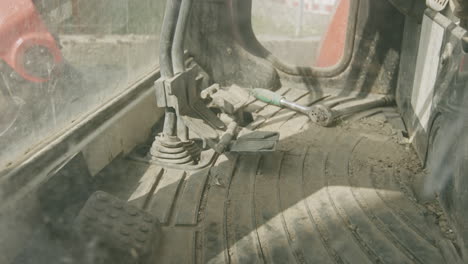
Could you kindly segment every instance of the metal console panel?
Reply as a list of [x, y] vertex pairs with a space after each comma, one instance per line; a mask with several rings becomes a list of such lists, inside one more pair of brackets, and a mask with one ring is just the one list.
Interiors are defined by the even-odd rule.
[[396, 97], [397, 103], [408, 130], [409, 135], [418, 155], [423, 162], [426, 158], [428, 143], [428, 139], [435, 116], [437, 105], [434, 99], [440, 88], [441, 72], [443, 64], [447, 62], [441, 59], [441, 55], [447, 47], [449, 37], [452, 31], [456, 26], [451, 20], [437, 12], [427, 9], [423, 19], [422, 25], [419, 25], [417, 20], [408, 17], [406, 21], [400, 66], [400, 72]]
[[196, 65], [192, 65], [187, 71], [180, 73], [168, 80], [159, 80], [155, 83], [158, 102], [158, 106], [163, 107], [171, 107], [175, 109], [178, 116], [181, 116], [187, 126], [199, 135], [203, 135], [203, 138], [215, 140], [218, 138], [220, 133], [226, 129], [226, 125], [201, 101], [199, 94], [202, 89], [207, 87], [207, 76], [203, 72], [200, 67]]
[[[437, 194], [446, 213], [455, 230], [458, 246], [462, 255], [464, 262], [468, 261], [468, 226], [466, 222], [468, 215], [466, 208], [468, 197], [466, 190], [468, 186], [468, 69], [468, 46], [467, 31], [441, 14], [431, 10], [426, 10], [420, 33], [419, 43], [417, 46], [418, 25], [411, 19], [407, 21], [403, 51], [400, 69], [399, 85], [397, 95], [398, 106], [408, 129], [411, 140], [419, 156], [429, 170], [429, 175], [424, 178], [422, 190], [417, 190], [420, 195], [432, 195]], [[416, 51], [417, 57], [410, 55]]]

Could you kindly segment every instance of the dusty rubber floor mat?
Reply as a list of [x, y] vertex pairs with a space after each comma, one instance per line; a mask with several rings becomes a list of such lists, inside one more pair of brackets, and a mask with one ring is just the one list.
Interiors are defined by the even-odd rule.
[[[460, 260], [456, 253], [453, 237], [438, 226], [444, 221], [442, 214], [434, 214], [426, 205], [418, 203], [411, 188], [414, 175], [423, 173], [419, 160], [410, 146], [400, 144], [394, 129], [382, 114], [350, 122], [345, 121], [333, 128], [324, 128], [311, 124], [305, 116], [282, 111], [269, 114], [267, 120], [258, 127], [257, 131], [279, 131], [280, 137], [276, 151], [267, 153], [236, 154], [230, 153], [220, 156], [212, 167], [197, 171], [166, 170], [161, 176], [157, 169], [147, 169], [137, 184], [134, 189], [145, 189], [147, 194], [142, 208], [159, 219], [162, 224], [162, 238], [155, 263], [399, 263], [456, 263]], [[130, 193], [120, 197], [135, 197]]]
[[105, 192], [99, 191], [93, 194], [86, 203], [75, 221], [74, 232], [78, 246], [82, 246], [82, 256], [86, 256], [83, 261], [89, 261], [89, 263], [103, 263], [142, 264], [151, 263], [155, 249], [158, 247], [158, 241], [160, 237], [160, 227], [159, 223], [152, 215], [113, 196]]

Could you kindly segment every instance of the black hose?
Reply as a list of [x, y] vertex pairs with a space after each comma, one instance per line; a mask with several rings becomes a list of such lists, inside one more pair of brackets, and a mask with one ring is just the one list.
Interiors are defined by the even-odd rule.
[[[172, 57], [173, 67], [173, 73], [175, 74], [180, 73], [185, 71], [184, 50], [185, 35], [191, 11], [193, 0], [182, 0], [181, 4], [174, 36], [173, 44], [171, 53]], [[179, 138], [183, 141], [188, 141], [189, 137], [188, 127], [186, 126], [180, 116], [177, 116], [177, 134]]]
[[179, 13], [181, 4], [181, 0], [167, 0], [166, 5], [162, 28], [160, 36], [160, 55], [159, 59], [160, 65], [161, 75], [163, 79], [171, 78], [174, 75], [171, 54], [172, 56], [172, 47]]
[[190, 15], [192, 6], [193, 0], [182, 0], [176, 28], [174, 38], [172, 49], [173, 72], [176, 74], [185, 71], [184, 54], [184, 47], [185, 35]]
[[[174, 76], [174, 73], [185, 72], [184, 53], [184, 45], [186, 29], [190, 15], [192, 4], [192, 0], [168, 0], [167, 2], [161, 35], [160, 46], [160, 60], [161, 76], [164, 78], [170, 78]], [[164, 126], [164, 134], [171, 136], [175, 134], [174, 128], [177, 121], [177, 135], [184, 141], [188, 141], [188, 130], [181, 118], [175, 115], [174, 109], [168, 108], [167, 107]]]
[[[160, 55], [159, 59], [161, 75], [161, 78], [166, 79], [170, 78], [174, 76], [171, 54], [172, 47], [178, 16], [180, 10], [181, 0], [167, 0], [166, 5], [163, 22], [162, 28], [160, 36]], [[165, 117], [163, 131], [164, 136], [174, 136], [175, 134], [176, 118], [175, 109], [166, 106], [165, 113]]]

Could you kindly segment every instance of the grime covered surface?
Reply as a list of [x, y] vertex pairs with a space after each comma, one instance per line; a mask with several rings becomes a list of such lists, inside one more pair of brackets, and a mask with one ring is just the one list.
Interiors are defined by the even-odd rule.
[[[212, 167], [193, 172], [168, 169], [160, 173], [161, 168], [123, 158], [117, 160], [99, 175], [105, 184], [101, 188], [143, 208], [159, 219], [163, 226], [163, 234], [155, 263], [251, 263], [255, 262], [282, 263], [452, 263], [456, 260], [456, 249], [450, 238], [450, 227], [437, 227], [444, 219], [437, 204], [432, 203], [428, 206], [418, 203], [411, 188], [414, 175], [424, 173], [414, 152], [409, 145], [402, 144], [397, 128], [391, 125], [400, 122], [398, 114], [391, 108], [381, 108], [358, 120], [348, 119], [332, 128], [323, 128], [310, 123], [306, 116], [259, 103], [252, 126], [260, 130], [281, 132], [281, 138], [276, 152], [264, 154], [227, 154], [220, 157]], [[312, 102], [314, 97], [309, 94], [294, 97], [302, 103]], [[285, 96], [301, 92], [292, 89]]]
[[[219, 157], [213, 166], [196, 171], [168, 169], [123, 157], [117, 158], [96, 177], [97, 187], [141, 208], [158, 218], [162, 225], [162, 234], [152, 263], [420, 263], [454, 263], [458, 261], [456, 247], [451, 238], [451, 230], [446, 221], [437, 203], [420, 204], [412, 191], [413, 177], [424, 172], [415, 153], [408, 144], [403, 144], [398, 125], [402, 121], [393, 108], [381, 108], [341, 121], [336, 127], [326, 128], [311, 124], [306, 116], [255, 101], [254, 121], [249, 126], [258, 130], [280, 132], [281, 136], [277, 151], [263, 154], [240, 154], [228, 153]], [[56, 250], [50, 259], [74, 261], [66, 255], [73, 247], [73, 240], [58, 246], [52, 241]], [[284, 95], [303, 104], [309, 104], [315, 100], [314, 95], [298, 90], [290, 90]], [[27, 258], [36, 263], [38, 258]], [[52, 263], [43, 256], [45, 263]]]

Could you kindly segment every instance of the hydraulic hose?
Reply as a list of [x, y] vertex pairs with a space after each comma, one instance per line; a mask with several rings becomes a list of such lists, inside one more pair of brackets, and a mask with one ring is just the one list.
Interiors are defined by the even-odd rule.
[[178, 19], [181, 4], [181, 0], [167, 0], [166, 5], [160, 38], [160, 55], [159, 57], [161, 73], [161, 77], [165, 79], [170, 78], [174, 76], [173, 65], [171, 55], [172, 57], [172, 47]]
[[[163, 22], [162, 28], [160, 36], [160, 59], [159, 57], [160, 65], [161, 76], [164, 80], [174, 76], [172, 58], [171, 59], [173, 41], [180, 9], [181, 0], [167, 0], [166, 5]], [[176, 115], [174, 109], [166, 107], [165, 112], [165, 119], [164, 123], [163, 134], [170, 137], [175, 135]]]
[[[173, 43], [171, 54], [173, 66], [173, 73], [175, 74], [180, 73], [185, 71], [184, 51], [185, 35], [191, 11], [193, 0], [182, 0], [176, 26]], [[177, 118], [177, 134], [179, 138], [183, 141], [189, 141], [189, 131], [184, 122], [179, 115]]]
[[192, 8], [193, 0], [182, 0], [176, 28], [174, 38], [172, 49], [173, 72], [176, 74], [185, 71], [184, 50], [185, 35]]

